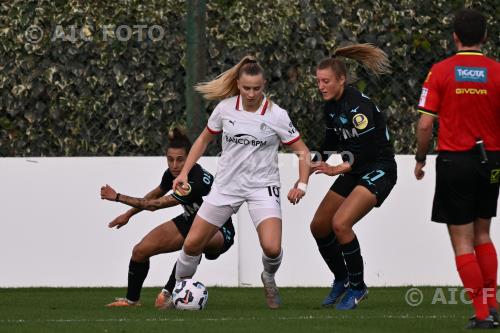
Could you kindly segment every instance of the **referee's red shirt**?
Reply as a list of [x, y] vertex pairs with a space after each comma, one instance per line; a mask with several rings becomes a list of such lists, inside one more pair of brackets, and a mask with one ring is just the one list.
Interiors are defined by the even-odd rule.
[[424, 83], [418, 106], [420, 112], [438, 116], [439, 123], [438, 136], [438, 151], [463, 151], [472, 149], [477, 139], [483, 138], [486, 150], [493, 151], [500, 151], [500, 64], [477, 51], [462, 51], [432, 66]]

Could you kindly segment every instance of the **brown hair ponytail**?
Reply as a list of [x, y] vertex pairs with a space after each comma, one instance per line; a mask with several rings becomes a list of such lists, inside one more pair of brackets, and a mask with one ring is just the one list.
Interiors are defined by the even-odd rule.
[[349, 58], [359, 62], [368, 70], [377, 75], [386, 74], [391, 72], [390, 67], [390, 63], [386, 53], [374, 45], [372, 44], [355, 44], [336, 49], [330, 58], [323, 59], [318, 65], [318, 69], [324, 69], [330, 67], [335, 72], [337, 76], [345, 76], [347, 79], [347, 69], [345, 64], [339, 57]]

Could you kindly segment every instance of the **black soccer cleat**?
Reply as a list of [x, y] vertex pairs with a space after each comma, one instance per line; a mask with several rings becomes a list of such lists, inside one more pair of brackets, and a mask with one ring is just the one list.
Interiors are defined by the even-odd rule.
[[465, 329], [495, 329], [496, 327], [494, 324], [493, 316], [489, 315], [488, 317], [483, 320], [478, 320], [475, 316], [470, 319], [468, 324]]

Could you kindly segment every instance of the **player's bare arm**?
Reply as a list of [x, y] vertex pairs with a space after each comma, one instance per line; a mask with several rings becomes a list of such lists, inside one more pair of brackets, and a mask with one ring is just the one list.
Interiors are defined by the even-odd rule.
[[[157, 197], [156, 195], [161, 193], [154, 191], [150, 192], [145, 198], [140, 198], [128, 196], [124, 194], [117, 193], [111, 186], [107, 185], [101, 188], [101, 198], [107, 200], [120, 202], [140, 210], [154, 211], [158, 209], [166, 208], [174, 206], [180, 203], [174, 197], [170, 196], [165, 196]], [[150, 193], [155, 192], [154, 195]], [[150, 195], [149, 199], [148, 195]]]
[[181, 203], [171, 195], [165, 196], [159, 197], [161, 198], [152, 199], [138, 198], [120, 194], [117, 201], [136, 208], [143, 210], [153, 211], [164, 208], [172, 207]]
[[417, 180], [419, 180], [423, 178], [425, 174], [423, 168], [425, 165], [426, 156], [429, 150], [432, 138], [433, 129], [433, 125], [435, 117], [430, 115], [425, 114], [421, 114], [417, 127], [417, 142], [416, 163], [414, 173]]
[[[142, 211], [144, 209], [133, 207], [124, 213], [120, 215], [111, 221], [108, 225], [109, 229], [110, 228], [118, 227], [116, 228], [118, 229], [127, 224], [132, 216]], [[115, 201], [116, 197], [116, 192], [111, 186], [107, 185], [101, 187], [101, 198], [106, 200]], [[154, 189], [146, 194], [143, 199], [155, 199], [164, 196], [166, 193], [166, 191], [162, 190], [159, 186]]]

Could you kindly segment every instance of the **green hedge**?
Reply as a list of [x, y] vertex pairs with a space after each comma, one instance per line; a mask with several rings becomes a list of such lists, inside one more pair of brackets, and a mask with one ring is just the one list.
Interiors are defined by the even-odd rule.
[[[185, 81], [185, 3], [181, 0], [96, 2], [51, 0], [12, 0], [0, 6], [0, 156], [69, 156], [162, 155], [168, 125], [185, 121], [184, 85]], [[234, 64], [246, 53], [254, 53], [266, 68], [269, 84], [268, 93], [275, 102], [286, 108], [310, 147], [317, 147], [322, 136], [321, 105], [314, 78], [315, 64], [333, 48], [351, 42], [372, 42], [389, 53], [394, 73], [377, 79], [369, 75], [356, 64], [351, 64], [356, 86], [374, 99], [387, 115], [397, 153], [410, 153], [414, 151], [414, 126], [417, 118], [416, 107], [422, 81], [433, 63], [453, 53], [450, 22], [455, 11], [473, 1], [399, 1], [396, 5], [385, 1], [351, 0], [331, 1], [278, 0], [270, 2], [207, 1], [207, 25], [208, 53], [208, 80]], [[499, 29], [496, 20], [500, 13], [492, 1], [474, 1], [472, 5], [488, 16], [490, 40], [484, 48], [490, 57], [497, 58]], [[161, 26], [166, 34], [159, 40], [137, 32], [127, 41], [120, 40], [103, 27], [111, 25], [133, 25]], [[40, 27], [44, 37], [37, 43], [27, 41], [38, 34], [27, 34], [25, 30], [34, 25]], [[63, 27], [65, 37], [70, 36], [72, 24], [85, 40], [77, 34], [75, 41], [63, 40], [59, 27]], [[214, 106], [207, 103], [207, 114]]]

